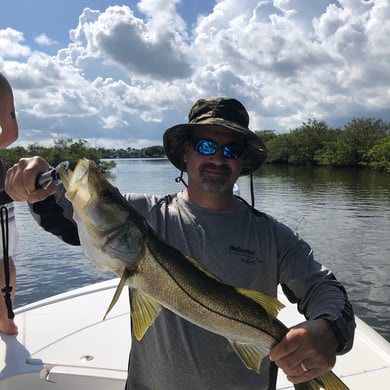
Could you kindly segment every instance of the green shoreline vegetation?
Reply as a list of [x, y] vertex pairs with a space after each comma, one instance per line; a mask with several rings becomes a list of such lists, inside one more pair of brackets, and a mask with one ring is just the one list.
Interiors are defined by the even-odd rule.
[[[273, 163], [299, 165], [312, 165], [338, 167], [354, 167], [365, 168], [390, 174], [390, 122], [386, 123], [382, 119], [356, 118], [347, 123], [343, 129], [329, 127], [326, 122], [310, 119], [299, 127], [287, 133], [276, 134], [274, 130], [261, 130], [256, 132], [266, 143], [269, 153], [267, 163]], [[61, 139], [54, 141], [54, 146], [48, 147], [32, 144], [25, 148], [20, 146], [13, 147], [1, 150], [0, 156], [6, 167], [10, 167], [21, 158], [38, 155], [42, 156], [53, 166], [62, 161], [69, 161], [72, 169], [79, 159], [84, 157], [95, 161], [104, 172], [116, 166], [115, 161], [109, 161], [105, 159], [128, 158], [153, 158], [165, 156], [163, 146], [153, 146], [142, 149], [129, 148], [125, 149], [110, 149], [90, 147], [86, 140]]]

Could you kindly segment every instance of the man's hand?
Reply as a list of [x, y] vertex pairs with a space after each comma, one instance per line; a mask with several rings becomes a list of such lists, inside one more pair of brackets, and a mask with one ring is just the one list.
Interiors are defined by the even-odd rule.
[[49, 165], [43, 158], [36, 156], [29, 158], [23, 158], [19, 160], [19, 162], [7, 170], [5, 181], [5, 192], [15, 201], [21, 201], [26, 200], [31, 203], [32, 203], [46, 199], [50, 195], [56, 192], [56, 186], [52, 184], [46, 189], [36, 189], [36, 179], [38, 175], [47, 171], [51, 168]]
[[338, 346], [338, 342], [334, 333], [327, 320], [319, 319], [305, 322], [291, 328], [279, 344], [271, 349], [270, 354], [270, 360], [275, 362], [278, 367], [282, 369], [287, 376], [287, 379], [293, 383], [299, 383], [308, 381], [322, 374], [331, 370], [335, 363], [336, 359], [336, 353]]

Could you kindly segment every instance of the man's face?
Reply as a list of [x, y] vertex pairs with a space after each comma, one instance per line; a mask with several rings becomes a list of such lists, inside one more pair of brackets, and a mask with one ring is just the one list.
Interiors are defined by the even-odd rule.
[[209, 140], [214, 142], [218, 145], [216, 153], [211, 155], [204, 155], [194, 149], [192, 143], [188, 144], [185, 149], [184, 158], [186, 162], [189, 184], [189, 186], [198, 187], [199, 190], [207, 192], [217, 192], [232, 191], [233, 186], [240, 175], [242, 164], [242, 156], [236, 159], [230, 159], [225, 156], [221, 147], [227, 145], [233, 144], [244, 145], [244, 139], [230, 131], [223, 128], [207, 126], [202, 127], [198, 127], [194, 129], [193, 138], [199, 140]]

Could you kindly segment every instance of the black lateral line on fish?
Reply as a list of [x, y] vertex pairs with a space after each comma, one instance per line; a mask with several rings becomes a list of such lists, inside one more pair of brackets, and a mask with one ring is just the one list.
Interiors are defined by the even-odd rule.
[[[225, 315], [225, 314], [218, 311], [209, 306], [207, 306], [202, 302], [189, 293], [186, 288], [182, 285], [168, 268], [160, 261], [158, 261], [160, 265], [167, 273], [176, 284], [186, 296], [190, 298], [200, 306], [215, 314], [232, 321], [237, 322], [238, 321], [234, 317]], [[264, 312], [268, 319], [269, 317], [267, 311], [257, 302], [250, 298], [238, 292], [235, 287], [229, 285], [225, 285], [225, 287], [232, 289], [236, 294], [240, 294], [243, 298], [260, 307]], [[268, 329], [260, 328], [249, 322], [244, 320], [240, 319], [239, 323], [240, 322], [245, 325], [254, 329], [259, 330], [265, 333], [276, 340], [275, 335], [271, 334]], [[204, 272], [198, 268], [194, 265], [190, 263], [186, 260], [189, 265], [197, 272]], [[161, 240], [150, 226], [148, 226], [155, 236], [156, 239], [165, 244], [165, 242]], [[146, 240], [147, 245], [152, 254], [155, 255], [153, 250]], [[172, 247], [176, 251], [182, 255], [177, 249]], [[218, 280], [215, 280], [216, 283], [221, 284]], [[153, 256], [157, 259], [159, 257]]]

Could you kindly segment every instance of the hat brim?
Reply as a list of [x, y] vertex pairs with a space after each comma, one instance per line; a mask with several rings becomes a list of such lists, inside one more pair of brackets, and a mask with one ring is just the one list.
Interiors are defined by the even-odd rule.
[[207, 120], [194, 123], [189, 123], [176, 125], [166, 130], [163, 137], [163, 142], [166, 155], [175, 167], [182, 171], [186, 171], [186, 165], [183, 159], [183, 147], [186, 141], [190, 140], [192, 137], [192, 132], [194, 128], [204, 126], [224, 128], [233, 132], [244, 136], [247, 143], [247, 149], [243, 156], [243, 161], [241, 173], [241, 176], [249, 174], [258, 169], [265, 161], [267, 157], [267, 150], [265, 145], [261, 138], [252, 131], [246, 128], [235, 125], [234, 123], [217, 118], [208, 118]]

